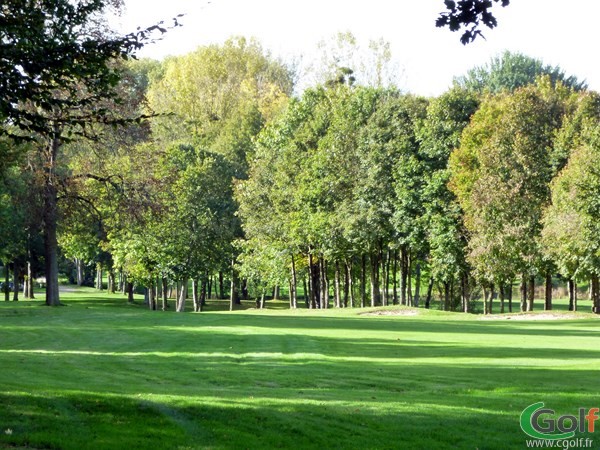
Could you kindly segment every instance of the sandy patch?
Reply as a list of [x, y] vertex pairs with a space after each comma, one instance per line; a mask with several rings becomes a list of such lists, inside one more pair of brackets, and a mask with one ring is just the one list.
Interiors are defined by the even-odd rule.
[[359, 315], [372, 316], [415, 316], [420, 314], [417, 310], [405, 309], [399, 309], [397, 310], [379, 310], [368, 312], [362, 313]]
[[568, 313], [526, 313], [524, 314], [493, 314], [485, 316], [480, 317], [480, 320], [510, 320], [525, 321], [548, 320], [568, 320], [585, 318], [578, 314]]

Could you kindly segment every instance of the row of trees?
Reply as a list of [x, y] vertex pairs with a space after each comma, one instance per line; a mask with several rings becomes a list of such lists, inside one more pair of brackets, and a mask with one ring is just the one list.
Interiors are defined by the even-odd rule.
[[[535, 276], [544, 276], [550, 294], [553, 275], [562, 274], [575, 292], [575, 280], [590, 280], [596, 311], [598, 306], [597, 228], [594, 223], [598, 183], [592, 162], [597, 142], [598, 99], [576, 79], [524, 56], [506, 54], [458, 79], [451, 90], [435, 99], [419, 98], [382, 85], [389, 56], [384, 42], [372, 46], [377, 63], [370, 87], [337, 57], [323, 72], [326, 81], [293, 98], [295, 73], [252, 41], [236, 39], [163, 61], [123, 62], [119, 49], [134, 49], [144, 37], [133, 35], [124, 40], [113, 41], [92, 65], [64, 73], [64, 83], [48, 96], [32, 97], [34, 109], [18, 98], [10, 101], [19, 107], [3, 145], [1, 202], [2, 258], [17, 268], [33, 267], [43, 261], [48, 281], [47, 304], [58, 304], [57, 276], [60, 244], [63, 260], [73, 260], [80, 282], [85, 266], [95, 265], [99, 287], [105, 272], [113, 291], [119, 279], [132, 300], [134, 283], [147, 287], [149, 307], [157, 309], [157, 297], [162, 297], [165, 308], [170, 285], [177, 287], [177, 311], [184, 311], [190, 281], [194, 309], [198, 311], [215, 284], [222, 297], [228, 281], [232, 309], [239, 297], [264, 297], [274, 286], [288, 286], [291, 306], [296, 308], [301, 290], [308, 307], [385, 305], [395, 303], [429, 306], [434, 292], [440, 291], [444, 308], [468, 311], [482, 287], [487, 311], [496, 292], [512, 306], [512, 284], [521, 281], [522, 307], [532, 309]], [[90, 1], [90, 10], [65, 10], [86, 18], [105, 3]], [[90, 35], [79, 23], [70, 32], [75, 36]], [[353, 44], [351, 34], [337, 44]], [[151, 116], [147, 123], [132, 120]], [[109, 56], [114, 62], [102, 69]]]

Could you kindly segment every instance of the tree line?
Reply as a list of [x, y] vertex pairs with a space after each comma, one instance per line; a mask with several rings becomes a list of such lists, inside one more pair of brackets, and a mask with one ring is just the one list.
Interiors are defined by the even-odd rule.
[[[141, 37], [131, 36], [95, 58], [99, 65], [112, 58], [108, 71], [98, 78], [79, 73], [89, 86], [65, 72], [64, 85], [30, 103], [14, 98], [20, 122], [6, 120], [2, 142], [0, 219], [2, 260], [13, 267], [16, 286], [25, 271], [26, 295], [36, 274], [67, 272], [81, 285], [93, 270], [98, 288], [107, 274], [109, 291], [123, 290], [133, 302], [134, 286], [144, 287], [150, 309], [167, 308], [170, 296], [176, 297], [175, 310], [184, 311], [187, 297], [198, 312], [212, 292], [229, 296], [231, 309], [241, 298], [257, 298], [261, 307], [267, 294], [286, 287], [291, 307], [325, 308], [398, 304], [429, 307], [437, 293], [445, 310], [473, 311], [474, 299], [484, 294], [484, 312], [492, 312], [492, 299], [497, 298], [512, 311], [513, 284], [520, 285], [520, 310], [532, 310], [536, 280], [546, 280], [545, 308], [550, 310], [553, 279], [560, 275], [568, 282], [571, 309], [577, 309], [577, 282], [589, 282], [594, 311], [599, 311], [597, 227], [598, 179], [596, 158], [599, 97], [576, 78], [524, 55], [506, 53], [456, 79], [452, 88], [435, 99], [414, 96], [382, 82], [382, 67], [389, 58], [385, 42], [375, 46], [378, 71], [367, 81], [337, 58], [317, 78], [323, 81], [299, 94], [294, 92], [296, 72], [252, 40], [237, 38], [161, 61], [118, 59], [114, 49], [139, 46]], [[56, 282], [47, 293], [47, 304], [59, 302]], [[351, 34], [341, 43], [352, 45]], [[86, 11], [68, 10], [76, 17]]]

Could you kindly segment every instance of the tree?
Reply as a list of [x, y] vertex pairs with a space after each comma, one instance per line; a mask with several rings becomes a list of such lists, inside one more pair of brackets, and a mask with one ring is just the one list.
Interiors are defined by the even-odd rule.
[[553, 88], [549, 80], [545, 78], [539, 85], [522, 88], [512, 93], [486, 98], [463, 133], [460, 147], [451, 156], [452, 181], [451, 186], [465, 212], [465, 224], [470, 233], [469, 248], [469, 259], [479, 280], [490, 288], [501, 286], [512, 280], [518, 272], [523, 275], [523, 284], [528, 283], [527, 303], [523, 295], [522, 308], [533, 309], [533, 278], [541, 268], [541, 254], [538, 242], [541, 229], [541, 210], [549, 201], [548, 183], [552, 177], [550, 157], [554, 135], [561, 125], [566, 101], [571, 92], [561, 87]]
[[57, 234], [59, 177], [62, 160], [60, 153], [63, 144], [75, 136], [87, 136], [93, 123], [125, 123], [124, 119], [114, 115], [110, 105], [119, 100], [116, 87], [120, 79], [120, 66], [113, 61], [127, 59], [147, 41], [152, 30], [166, 31], [158, 25], [142, 31], [124, 36], [106, 36], [93, 27], [95, 21], [110, 4], [105, 0], [92, 0], [72, 2], [68, 0], [46, 0], [33, 3], [27, 0], [13, 0], [1, 10], [0, 18], [0, 38], [2, 54], [0, 72], [0, 116], [13, 126], [1, 129], [19, 139], [34, 140], [40, 156], [44, 158], [44, 211], [43, 218], [44, 228], [46, 275], [46, 305], [59, 305]]
[[[497, 20], [491, 12], [493, 5], [492, 1], [488, 0], [463, 0], [459, 1], [445, 0], [447, 11], [441, 13], [436, 22], [436, 27], [443, 27], [448, 26], [451, 31], [458, 31], [464, 27], [465, 29], [460, 39], [462, 44], [466, 44], [472, 42], [479, 36], [484, 37], [479, 26], [484, 25], [491, 29], [497, 26]], [[493, 0], [494, 3], [501, 2], [502, 7], [509, 6], [509, 0]]]
[[495, 94], [504, 91], [513, 91], [521, 87], [535, 83], [538, 78], [547, 75], [554, 86], [558, 83], [577, 91], [585, 90], [587, 86], [584, 81], [580, 81], [574, 76], [567, 76], [563, 70], [557, 66], [546, 65], [540, 60], [522, 54], [505, 51], [504, 53], [492, 58], [489, 63], [469, 70], [467, 74], [454, 79], [454, 84], [464, 89], [481, 94], [487, 92]]
[[[448, 165], [450, 155], [453, 150], [460, 147], [462, 132], [479, 106], [479, 101], [474, 93], [455, 87], [429, 103], [427, 115], [419, 130], [420, 152], [427, 168], [424, 175], [422, 199], [424, 210], [424, 225], [428, 249], [428, 259], [430, 276], [429, 285], [431, 289], [436, 280], [444, 285], [444, 293], [451, 297], [453, 286], [460, 279], [462, 308], [466, 313], [469, 309], [470, 289], [470, 269], [466, 261], [467, 247], [467, 235], [463, 220], [463, 212], [455, 195], [448, 187], [451, 174]], [[450, 303], [450, 299], [446, 298], [445, 304]]]

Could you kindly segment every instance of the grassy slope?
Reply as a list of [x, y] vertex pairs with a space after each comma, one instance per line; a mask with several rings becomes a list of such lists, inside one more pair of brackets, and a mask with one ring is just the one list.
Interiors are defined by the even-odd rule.
[[40, 302], [0, 303], [0, 446], [16, 447], [81, 449], [156, 448], [524, 448], [525, 438], [518, 425], [519, 412], [531, 403], [542, 401], [560, 413], [576, 413], [579, 406], [599, 406], [597, 382], [600, 365], [600, 333], [597, 320], [587, 317], [579, 320], [547, 321], [480, 320], [473, 316], [427, 311], [416, 317], [358, 316], [355, 311], [250, 311], [185, 314], [154, 312], [124, 304], [122, 297], [72, 295], [67, 307], [53, 309], [39, 306]]

